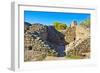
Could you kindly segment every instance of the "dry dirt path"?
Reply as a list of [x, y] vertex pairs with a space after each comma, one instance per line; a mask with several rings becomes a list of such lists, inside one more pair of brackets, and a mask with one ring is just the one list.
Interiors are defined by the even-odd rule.
[[66, 60], [66, 58], [64, 57], [58, 57], [48, 56], [44, 59], [47, 60]]

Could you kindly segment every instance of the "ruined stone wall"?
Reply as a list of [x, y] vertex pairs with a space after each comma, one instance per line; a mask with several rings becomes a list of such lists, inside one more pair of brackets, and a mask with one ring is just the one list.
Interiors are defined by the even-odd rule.
[[88, 58], [90, 57], [90, 28], [85, 28], [87, 27], [81, 26], [80, 25], [75, 27], [70, 27], [66, 30], [65, 37], [66, 42], [70, 43], [67, 45], [67, 55], [70, 56], [79, 56], [81, 58], [89, 57]]
[[47, 27], [41, 24], [34, 24], [31, 26], [27, 27], [28, 31], [27, 29], [25, 33], [24, 31], [24, 61], [37, 61], [44, 60], [45, 59], [47, 55], [55, 55], [56, 54], [53, 48], [51, 46], [50, 48], [50, 43], [48, 43], [47, 39], [46, 41], [47, 37]]
[[[42, 60], [47, 56], [47, 54], [49, 49], [50, 49], [49, 45], [44, 42], [46, 41], [44, 41], [39, 37], [35, 37], [35, 39], [32, 35], [32, 37], [25, 36], [27, 37], [24, 39], [32, 39], [30, 40], [25, 40], [25, 53], [24, 51], [25, 56], [24, 60], [25, 58], [25, 61], [34, 61], [39, 60], [37, 61]], [[28, 35], [29, 35], [29, 34], [28, 33]]]
[[34, 32], [32, 33], [36, 32], [40, 34], [38, 35], [44, 40], [48, 39], [47, 38], [47, 27], [45, 25], [37, 23], [33, 24], [32, 25], [29, 29], [29, 32]]
[[85, 39], [89, 37], [90, 37], [90, 28], [86, 28], [85, 26], [80, 26], [82, 25], [76, 27], [76, 37], [77, 41], [79, 39]]
[[25, 32], [24, 33], [24, 60], [27, 61], [32, 61], [41, 60], [45, 58], [47, 54], [48, 49], [50, 49], [49, 45], [48, 44], [46, 45], [45, 41], [42, 41], [48, 37], [45, 36], [48, 36], [44, 33], [46, 32], [46, 27], [40, 24], [35, 24], [28, 27], [29, 26], [27, 26], [24, 31], [27, 31]]
[[[80, 43], [77, 44], [76, 43], [73, 44], [74, 45], [74, 47], [72, 47], [72, 49], [70, 49], [67, 51], [67, 54], [68, 56], [80, 56], [80, 58], [85, 58], [85, 57], [88, 57], [89, 59], [90, 55], [89, 54], [90, 54], [90, 38], [88, 38], [81, 41]], [[71, 47], [70, 48], [71, 48]]]
[[76, 37], [76, 27], [71, 27], [67, 28], [67, 29], [65, 33], [65, 40], [68, 44], [69, 43], [73, 41], [75, 41]]

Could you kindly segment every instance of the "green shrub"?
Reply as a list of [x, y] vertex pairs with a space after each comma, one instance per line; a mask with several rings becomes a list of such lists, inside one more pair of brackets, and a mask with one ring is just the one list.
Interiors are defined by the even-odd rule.
[[67, 28], [67, 25], [65, 23], [55, 22], [53, 24], [55, 28], [55, 29], [59, 31], [59, 30], [63, 30]]

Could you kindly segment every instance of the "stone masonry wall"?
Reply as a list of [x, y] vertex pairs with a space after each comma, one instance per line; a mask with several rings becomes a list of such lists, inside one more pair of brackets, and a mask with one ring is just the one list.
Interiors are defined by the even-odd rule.
[[68, 44], [69, 43], [73, 41], [75, 41], [76, 37], [76, 27], [71, 27], [67, 28], [67, 29], [65, 33], [65, 40]]

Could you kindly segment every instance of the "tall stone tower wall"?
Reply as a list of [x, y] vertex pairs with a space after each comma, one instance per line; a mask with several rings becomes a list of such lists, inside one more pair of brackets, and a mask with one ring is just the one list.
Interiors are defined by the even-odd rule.
[[65, 36], [65, 40], [68, 44], [69, 43], [73, 41], [75, 41], [76, 37], [76, 27], [70, 27], [66, 30]]

